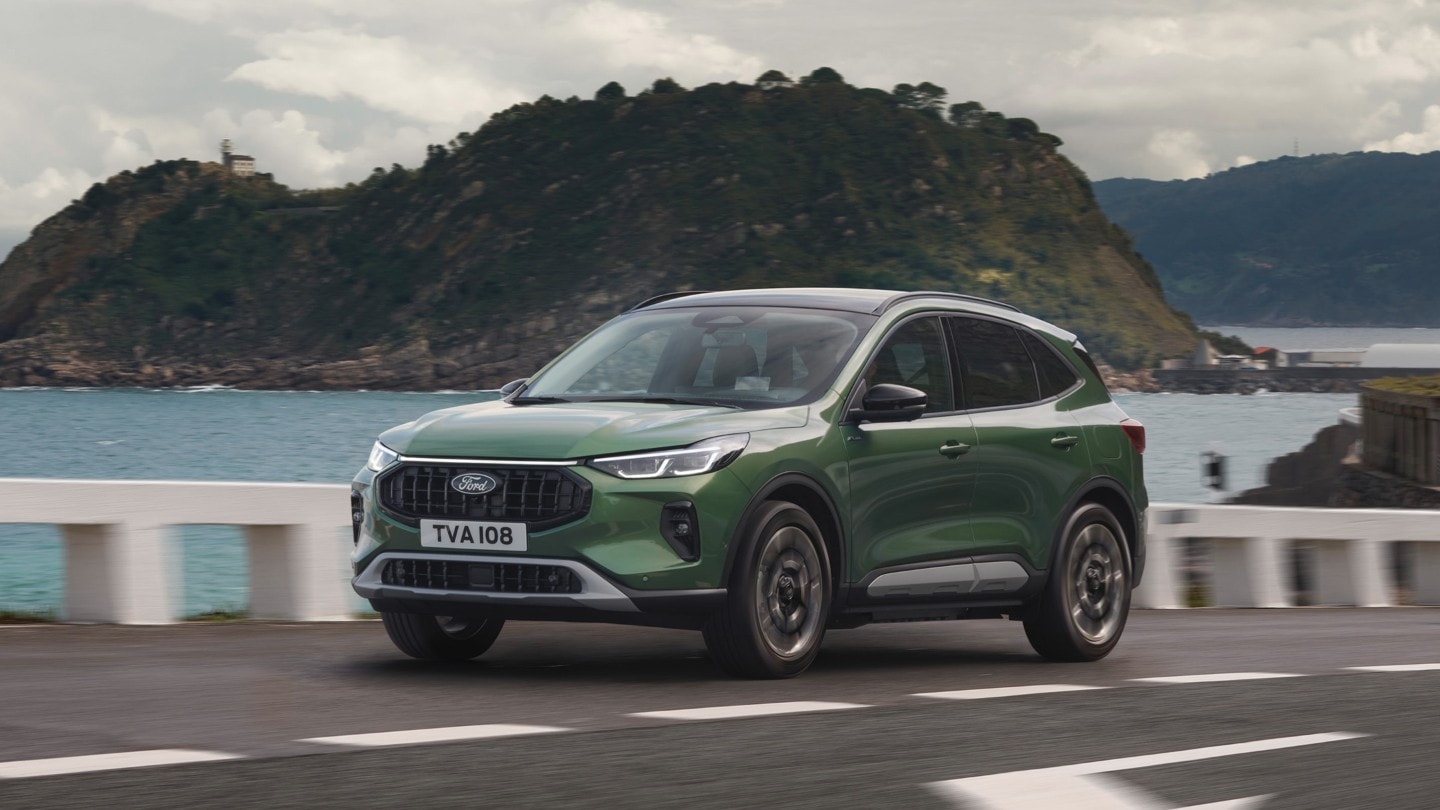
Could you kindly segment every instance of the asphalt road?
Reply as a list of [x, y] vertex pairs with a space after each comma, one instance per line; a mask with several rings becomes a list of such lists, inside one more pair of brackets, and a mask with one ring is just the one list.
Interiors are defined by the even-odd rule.
[[[510, 624], [485, 659], [443, 667], [412, 661], [393, 650], [378, 623], [185, 625], [162, 627], [37, 626], [0, 628], [0, 807], [642, 807], [1173, 808], [1440, 808], [1440, 667], [1377, 671], [1354, 668], [1440, 664], [1440, 608], [1308, 609], [1265, 611], [1136, 611], [1115, 654], [1096, 664], [1048, 664], [1032, 654], [1018, 624], [996, 621], [882, 625], [831, 633], [815, 667], [797, 680], [766, 682], [728, 680], [708, 660], [698, 634], [596, 625]], [[134, 764], [138, 761], [210, 760], [103, 771], [97, 765]]]

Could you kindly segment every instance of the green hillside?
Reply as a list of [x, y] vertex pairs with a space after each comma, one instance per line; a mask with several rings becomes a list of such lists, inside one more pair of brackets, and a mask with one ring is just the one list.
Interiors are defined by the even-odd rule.
[[1170, 301], [1203, 323], [1263, 326], [1350, 325], [1399, 326], [1440, 326], [1440, 152], [1423, 155], [1368, 153], [1278, 159], [1188, 181], [1107, 180], [1095, 183], [1095, 193], [1108, 215], [1134, 235], [1136, 247], [1155, 266]]
[[263, 177], [233, 178], [218, 165], [176, 160], [116, 176], [46, 222], [0, 266], [0, 343], [0, 381], [96, 374], [110, 383], [211, 381], [285, 385], [394, 387], [492, 385], [530, 372], [549, 355], [635, 301], [671, 289], [807, 285], [954, 290], [1004, 299], [1078, 332], [1096, 353], [1118, 367], [1137, 367], [1192, 350], [1194, 327], [1164, 302], [1156, 277], [1097, 206], [1085, 178], [1034, 124], [962, 103], [943, 116], [943, 90], [927, 84], [888, 91], [854, 88], [823, 68], [799, 83], [767, 89], [732, 82], [685, 90], [667, 79], [632, 97], [612, 82], [591, 101], [544, 99], [500, 112], [477, 131], [431, 147], [419, 168], [391, 167], [347, 188], [295, 193]]

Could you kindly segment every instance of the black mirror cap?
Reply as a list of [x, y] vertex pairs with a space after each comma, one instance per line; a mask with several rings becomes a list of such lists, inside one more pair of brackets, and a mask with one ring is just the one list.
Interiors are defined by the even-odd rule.
[[925, 411], [929, 399], [925, 392], [906, 386], [887, 383], [882, 383], [873, 386], [866, 391], [860, 408], [850, 411], [849, 418], [856, 421], [887, 422], [909, 421], [920, 417]]
[[513, 380], [501, 387], [498, 391], [502, 398], [506, 398], [520, 391], [528, 382], [528, 378]]

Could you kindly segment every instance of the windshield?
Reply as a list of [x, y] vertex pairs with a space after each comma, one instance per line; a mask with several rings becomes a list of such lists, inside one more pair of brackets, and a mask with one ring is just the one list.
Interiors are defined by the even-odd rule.
[[643, 310], [619, 317], [586, 338], [530, 382], [513, 402], [635, 400], [761, 407], [809, 402], [829, 387], [840, 366], [875, 318], [862, 314], [821, 310], [747, 307], [698, 307]]

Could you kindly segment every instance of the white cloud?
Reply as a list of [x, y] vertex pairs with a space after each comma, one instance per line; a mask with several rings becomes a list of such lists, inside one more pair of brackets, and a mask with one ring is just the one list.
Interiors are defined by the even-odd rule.
[[577, 7], [560, 9], [555, 15], [555, 33], [582, 46], [597, 48], [602, 61], [612, 68], [652, 67], [694, 80], [714, 78], [749, 81], [763, 69], [758, 58], [730, 47], [713, 36], [674, 31], [668, 18], [656, 13], [622, 6], [607, 0], [595, 0]]
[[54, 214], [79, 197], [98, 179], [76, 169], [63, 169], [48, 166], [30, 179], [17, 186], [12, 186], [0, 177], [0, 230], [27, 230], [40, 221]]
[[1147, 152], [1159, 161], [1168, 176], [1187, 179], [1207, 176], [1211, 171], [1211, 165], [1206, 156], [1207, 150], [1203, 140], [1198, 133], [1185, 130], [1163, 129], [1154, 133], [1147, 147]]
[[387, 167], [402, 155], [407, 157], [407, 165], [414, 165], [428, 144], [445, 142], [455, 134], [449, 127], [424, 128], [413, 126], [373, 126], [366, 128], [356, 144], [344, 150], [328, 146], [327, 128], [294, 109], [277, 113], [266, 110], [249, 110], [235, 117], [230, 111], [217, 109], [205, 114], [203, 124], [205, 137], [217, 144], [222, 137], [232, 139], [236, 152], [255, 157], [257, 171], [273, 174], [277, 181], [296, 188], [317, 188], [338, 186], [361, 179], [375, 166]]
[[1358, 139], [1372, 139], [1394, 130], [1394, 122], [1401, 116], [1401, 105], [1392, 99], [1384, 102], [1369, 115], [1361, 119], [1354, 130], [1354, 136]]
[[524, 99], [523, 92], [478, 78], [476, 70], [447, 48], [416, 43], [399, 36], [377, 37], [358, 31], [315, 30], [307, 31], [289, 30], [264, 36], [257, 45], [267, 58], [237, 67], [227, 79], [252, 82], [272, 90], [316, 96], [330, 101], [349, 96], [380, 110], [397, 113], [418, 121], [459, 123], [484, 111], [493, 111]]
[[1367, 151], [1422, 153], [1440, 150], [1440, 105], [1431, 105], [1424, 110], [1421, 129], [1416, 132], [1405, 132], [1388, 139], [1368, 143], [1363, 147]]

